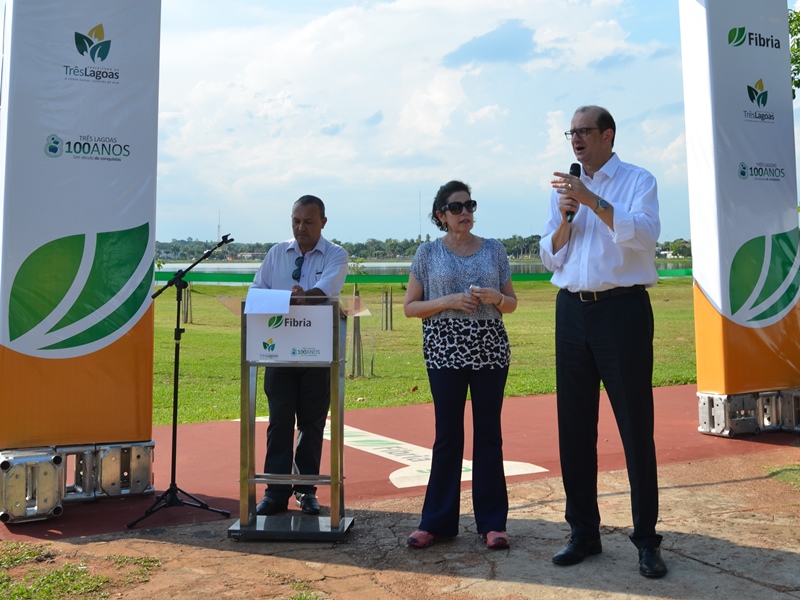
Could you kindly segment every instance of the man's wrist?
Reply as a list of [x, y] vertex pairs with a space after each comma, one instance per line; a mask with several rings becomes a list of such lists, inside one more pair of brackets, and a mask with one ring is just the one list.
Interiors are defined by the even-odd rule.
[[598, 196], [596, 202], [597, 202], [596, 206], [593, 210], [595, 214], [599, 214], [606, 210], [609, 205], [605, 200]]

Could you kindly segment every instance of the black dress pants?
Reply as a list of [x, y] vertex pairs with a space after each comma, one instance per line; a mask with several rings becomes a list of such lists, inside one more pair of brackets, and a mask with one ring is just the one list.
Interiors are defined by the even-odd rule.
[[631, 504], [634, 528], [630, 538], [637, 547], [660, 544], [661, 536], [654, 532], [658, 515], [657, 467], [654, 440], [654, 413], [652, 387], [653, 353], [653, 315], [648, 293], [644, 289], [587, 303], [563, 290], [558, 293], [556, 304], [556, 356], [558, 417], [560, 458], [566, 497], [566, 519], [575, 538], [590, 540], [599, 539], [600, 515], [597, 500], [597, 429], [601, 380], [605, 387], [615, 416], [624, 449], [631, 492]]
[[[265, 371], [264, 390], [268, 398], [269, 422], [267, 433], [267, 450], [263, 472], [274, 474], [319, 474], [324, 430], [330, 405], [330, 369], [326, 367], [267, 367]], [[266, 495], [281, 502], [287, 500], [293, 493], [316, 493], [316, 486], [310, 485], [268, 484]], [[295, 422], [298, 430], [296, 444], [294, 438]]]

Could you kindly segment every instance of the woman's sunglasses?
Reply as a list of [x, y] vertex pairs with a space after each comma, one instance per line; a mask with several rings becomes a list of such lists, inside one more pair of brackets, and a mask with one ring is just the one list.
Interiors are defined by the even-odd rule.
[[441, 212], [445, 212], [448, 211], [452, 214], [456, 215], [461, 214], [465, 207], [468, 213], [474, 213], [477, 208], [477, 201], [473, 200], [469, 200], [465, 202], [452, 202], [442, 207]]

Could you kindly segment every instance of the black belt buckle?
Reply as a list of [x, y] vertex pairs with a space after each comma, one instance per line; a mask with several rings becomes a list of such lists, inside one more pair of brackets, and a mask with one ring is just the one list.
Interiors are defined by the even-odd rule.
[[588, 292], [580, 291], [578, 293], [579, 299], [583, 302], [594, 302], [598, 300], [597, 292]]

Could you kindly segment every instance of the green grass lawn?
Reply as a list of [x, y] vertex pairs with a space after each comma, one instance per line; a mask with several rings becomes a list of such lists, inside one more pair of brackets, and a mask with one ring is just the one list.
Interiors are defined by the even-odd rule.
[[[244, 286], [214, 286], [193, 284], [191, 304], [192, 322], [183, 325], [179, 385], [179, 422], [186, 423], [234, 419], [240, 416], [240, 319], [224, 307], [218, 297], [245, 296], [248, 288]], [[360, 318], [361, 340], [363, 355], [363, 376], [353, 378], [352, 343], [352, 323], [348, 323], [348, 334], [345, 393], [345, 409], [427, 403], [431, 401], [421, 347], [421, 320], [404, 318], [402, 308], [404, 291], [399, 283], [392, 286], [393, 307], [392, 330], [382, 330], [381, 299], [390, 286], [378, 284], [359, 284], [358, 291], [373, 315]], [[515, 282], [519, 302], [518, 311], [504, 318], [512, 348], [512, 361], [505, 393], [509, 397], [551, 393], [555, 392], [554, 351], [554, 306], [556, 290], [549, 282]], [[696, 383], [694, 321], [691, 277], [664, 279], [650, 292], [655, 316], [655, 386]], [[155, 303], [154, 425], [171, 424], [172, 413], [175, 306], [174, 294], [164, 292]], [[266, 402], [262, 392], [257, 407], [257, 415], [266, 415]], [[342, 295], [353, 295], [353, 285], [347, 284]]]

